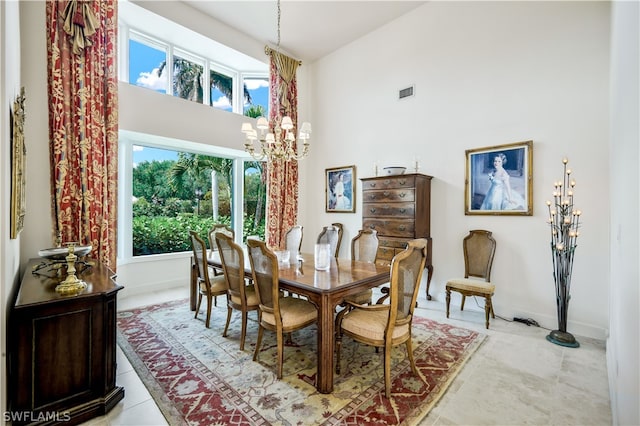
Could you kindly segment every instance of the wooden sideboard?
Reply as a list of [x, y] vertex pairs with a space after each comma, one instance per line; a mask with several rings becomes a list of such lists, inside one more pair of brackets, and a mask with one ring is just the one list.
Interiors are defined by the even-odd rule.
[[60, 295], [55, 290], [56, 285], [66, 277], [66, 266], [61, 267], [61, 277], [48, 267], [39, 270], [37, 275], [31, 272], [45, 259], [31, 259], [27, 266], [15, 302], [9, 313], [8, 344], [8, 414], [12, 417], [14, 425], [29, 424], [78, 424], [100, 415], [104, 415], [124, 397], [124, 388], [116, 386], [116, 327], [117, 293], [123, 287], [115, 283], [113, 271], [96, 261], [92, 261], [92, 266], [77, 274], [78, 278], [87, 283], [87, 288], [76, 295]]
[[379, 240], [379, 246], [376, 261], [383, 263], [390, 263], [392, 258], [398, 253], [406, 248], [406, 241], [417, 238], [424, 238], [428, 240], [428, 252], [426, 264], [427, 272], [427, 283], [426, 296], [430, 301], [429, 288], [433, 272], [432, 259], [432, 242], [430, 234], [430, 197], [432, 176], [415, 173], [390, 176], [383, 176], [361, 179], [363, 186], [363, 229], [370, 228], [376, 230]]

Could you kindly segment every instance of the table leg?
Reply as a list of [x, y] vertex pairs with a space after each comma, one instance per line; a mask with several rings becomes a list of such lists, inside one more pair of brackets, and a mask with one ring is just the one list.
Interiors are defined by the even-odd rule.
[[317, 365], [316, 387], [320, 393], [331, 393], [333, 389], [334, 350], [334, 314], [336, 305], [327, 295], [323, 295], [321, 303], [319, 303], [318, 318], [318, 328], [317, 351], [318, 360]]

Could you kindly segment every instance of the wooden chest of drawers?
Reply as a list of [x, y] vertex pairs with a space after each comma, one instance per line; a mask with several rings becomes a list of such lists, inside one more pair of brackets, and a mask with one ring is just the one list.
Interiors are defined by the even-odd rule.
[[386, 176], [361, 179], [363, 187], [363, 229], [369, 228], [377, 230], [379, 245], [376, 261], [389, 264], [395, 255], [406, 248], [406, 241], [417, 238], [426, 238], [429, 242], [427, 264], [427, 299], [430, 300], [429, 287], [433, 271], [432, 260], [432, 250], [430, 232], [430, 194], [431, 176], [420, 174], [404, 174], [395, 176]]

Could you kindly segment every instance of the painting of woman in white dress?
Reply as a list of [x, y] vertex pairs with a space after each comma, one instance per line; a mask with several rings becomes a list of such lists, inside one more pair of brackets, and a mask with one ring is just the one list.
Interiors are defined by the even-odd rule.
[[532, 141], [513, 144], [478, 150], [467, 150], [466, 210], [464, 214], [515, 214], [532, 215], [531, 196], [531, 154]]
[[355, 212], [353, 198], [354, 194], [355, 170], [355, 166], [350, 166], [345, 168], [327, 169], [326, 185], [327, 191], [327, 197], [326, 212]]

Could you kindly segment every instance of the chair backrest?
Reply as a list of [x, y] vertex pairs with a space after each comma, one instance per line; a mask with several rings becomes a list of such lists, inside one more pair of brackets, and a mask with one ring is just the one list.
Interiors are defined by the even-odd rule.
[[279, 309], [279, 288], [278, 261], [274, 252], [269, 249], [264, 241], [249, 239], [247, 244], [253, 280], [256, 293], [259, 303], [261, 311], [274, 314], [277, 327], [282, 327], [282, 322]]
[[243, 306], [246, 302], [245, 291], [244, 259], [244, 255], [242, 247], [235, 243], [232, 237], [224, 233], [219, 232], [215, 234], [215, 239], [227, 284], [229, 294], [231, 295], [231, 299], [238, 296]]
[[206, 245], [203, 239], [201, 239], [195, 231], [189, 231], [193, 254], [194, 263], [196, 267], [198, 275], [198, 279], [206, 285], [208, 291], [210, 285], [208, 273], [208, 267], [206, 255]]
[[211, 251], [211, 256], [213, 253], [213, 251], [217, 250], [217, 247], [215, 239], [215, 233], [220, 232], [225, 234], [229, 236], [233, 239], [235, 239], [235, 231], [230, 227], [226, 225], [222, 224], [214, 224], [210, 231], [208, 233], [209, 242], [209, 246]]
[[358, 234], [351, 240], [351, 260], [364, 261], [372, 263], [375, 262], [377, 253], [378, 245], [377, 231], [372, 229], [359, 230]]
[[300, 252], [303, 236], [303, 226], [299, 225], [293, 225], [287, 232], [285, 236], [285, 249], [293, 253]]
[[318, 244], [329, 244], [331, 252], [335, 258], [337, 257], [339, 252], [342, 235], [342, 224], [333, 224], [328, 226], [323, 227], [323, 229], [318, 236], [317, 241]]
[[338, 229], [338, 241], [336, 247], [335, 253], [335, 257], [337, 257], [338, 256], [341, 245], [343, 234], [343, 224], [341, 223], [332, 223], [332, 227], [333, 226]]
[[389, 290], [389, 301], [390, 309], [387, 335], [392, 336], [393, 327], [408, 323], [411, 323], [414, 309], [416, 304], [420, 282], [427, 258], [427, 239], [416, 239], [409, 241], [405, 250], [399, 253], [392, 259], [391, 266], [391, 276]]
[[491, 270], [496, 247], [496, 241], [492, 236], [492, 232], [485, 230], [471, 230], [467, 236], [463, 239], [463, 247], [465, 263], [465, 278], [472, 277], [482, 278], [489, 283], [490, 280]]

